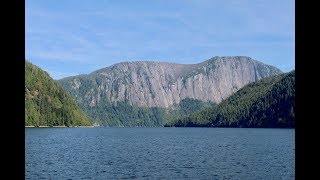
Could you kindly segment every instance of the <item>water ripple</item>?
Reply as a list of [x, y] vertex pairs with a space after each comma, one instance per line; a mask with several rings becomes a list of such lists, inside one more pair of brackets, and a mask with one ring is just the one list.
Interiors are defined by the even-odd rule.
[[26, 128], [26, 179], [267, 179], [294, 179], [295, 158], [294, 135], [294, 129], [244, 129], [222, 128]]

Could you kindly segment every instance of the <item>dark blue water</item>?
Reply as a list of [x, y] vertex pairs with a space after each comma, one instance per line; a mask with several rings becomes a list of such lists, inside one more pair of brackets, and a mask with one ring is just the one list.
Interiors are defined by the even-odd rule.
[[25, 166], [26, 174], [26, 179], [295, 179], [295, 174], [295, 129], [247, 129], [225, 128], [26, 128], [26, 162]]

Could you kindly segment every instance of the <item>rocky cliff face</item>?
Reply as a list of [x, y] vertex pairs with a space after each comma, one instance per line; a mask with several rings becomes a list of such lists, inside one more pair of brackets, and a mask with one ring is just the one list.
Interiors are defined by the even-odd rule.
[[149, 62], [145, 61], [135, 62], [125, 62], [113, 65], [99, 70], [87, 75], [82, 75], [70, 77], [59, 80], [59, 83], [75, 97], [77, 102], [87, 104], [93, 107], [99, 105], [102, 98], [106, 98], [109, 102], [115, 102], [124, 101], [131, 105], [145, 107], [162, 107], [166, 108], [178, 103], [185, 98], [192, 98], [207, 102], [219, 103], [247, 84], [268, 76], [281, 73], [279, 69], [262, 63], [248, 57], [238, 56], [233, 57], [214, 57], [208, 60], [198, 64], [181, 64], [158, 62]]

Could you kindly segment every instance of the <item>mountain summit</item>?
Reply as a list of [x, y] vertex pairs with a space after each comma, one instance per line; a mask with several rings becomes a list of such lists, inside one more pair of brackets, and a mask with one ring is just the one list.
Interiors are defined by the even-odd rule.
[[279, 69], [252, 59], [248, 57], [240, 56], [231, 57], [215, 57], [198, 64], [181, 64], [162, 62], [143, 61], [118, 63], [109, 67], [98, 70], [90, 74], [70, 77], [59, 80], [59, 83], [68, 91], [75, 95], [77, 102], [89, 104], [91, 107], [98, 106], [102, 97], [106, 97], [108, 101], [113, 102], [125, 101], [132, 105], [143, 107], [162, 107], [166, 108], [178, 103], [185, 98], [192, 98], [207, 102], [219, 103], [247, 84], [268, 76], [281, 73]]
[[250, 83], [269, 76], [282, 73], [279, 69], [244, 56], [227, 56], [223, 57], [214, 57], [197, 64], [180, 64], [164, 62], [143, 61], [129, 62], [123, 62], [98, 70], [86, 75], [81, 75], [64, 78], [57, 81], [61, 86], [72, 95], [81, 109], [92, 119], [97, 122], [107, 126], [156, 126], [163, 125], [166, 121], [175, 117], [197, 111], [211, 104], [218, 104], [241, 88]]

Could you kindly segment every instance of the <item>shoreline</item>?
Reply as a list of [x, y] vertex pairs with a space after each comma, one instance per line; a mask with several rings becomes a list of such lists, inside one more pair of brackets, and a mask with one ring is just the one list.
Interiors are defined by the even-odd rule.
[[25, 126], [25, 128], [86, 128], [90, 127], [91, 128], [96, 127], [94, 126]]
[[[211, 129], [218, 128], [222, 128], [229, 129], [227, 128], [244, 129], [295, 129], [295, 127], [275, 127], [271, 128], [261, 127], [174, 127], [176, 126], [168, 127], [134, 127], [107, 127], [106, 125], [106, 128], [210, 128], [208, 129], [213, 128]], [[105, 126], [25, 126], [25, 128], [98, 128], [103, 127]]]

